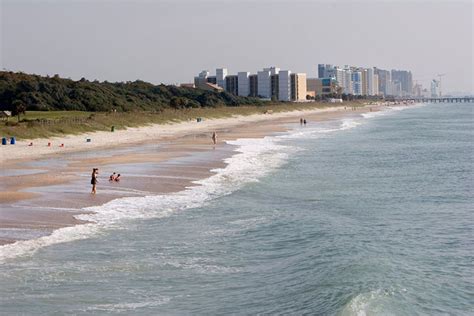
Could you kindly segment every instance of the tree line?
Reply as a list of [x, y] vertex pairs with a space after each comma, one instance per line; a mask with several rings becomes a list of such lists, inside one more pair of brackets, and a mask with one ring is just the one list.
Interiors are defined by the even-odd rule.
[[0, 75], [0, 110], [12, 111], [14, 115], [30, 110], [42, 111], [65, 110], [101, 112], [108, 111], [128, 112], [133, 111], [160, 111], [167, 108], [181, 109], [186, 108], [255, 105], [259, 105], [263, 102], [256, 98], [234, 96], [226, 92], [217, 92], [162, 84], [156, 85], [139, 80], [126, 82], [108, 82], [90, 81], [84, 78], [77, 81], [59, 77], [60, 75], [48, 76], [2, 71]]

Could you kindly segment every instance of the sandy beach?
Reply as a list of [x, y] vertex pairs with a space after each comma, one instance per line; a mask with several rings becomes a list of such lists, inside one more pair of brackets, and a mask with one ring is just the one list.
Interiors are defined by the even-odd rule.
[[[49, 234], [55, 229], [83, 223], [74, 216], [83, 213], [85, 207], [99, 205], [120, 197], [140, 196], [178, 192], [195, 185], [195, 181], [209, 177], [213, 169], [225, 166], [224, 159], [233, 155], [234, 147], [225, 142], [243, 138], [258, 138], [299, 127], [299, 118], [305, 117], [311, 125], [326, 120], [333, 120], [370, 111], [369, 107], [359, 109], [354, 111], [341, 106], [321, 109], [208, 120], [198, 123], [194, 121], [165, 125], [155, 125], [112, 132], [100, 132], [37, 140], [33, 140], [33, 146], [28, 146], [30, 140], [19, 141], [16, 145], [0, 146], [2, 168], [0, 185], [2, 193], [0, 195], [0, 245]], [[93, 167], [99, 168], [98, 195], [90, 195], [90, 174]], [[112, 172], [122, 173], [122, 181], [117, 183], [107, 181]], [[216, 146], [212, 145], [211, 134], [217, 130], [218, 142]], [[383, 107], [370, 105], [373, 111], [379, 110]], [[46, 146], [48, 142], [52, 143], [51, 147]]]
[[[303, 111], [286, 112], [267, 114], [257, 114], [246, 116], [235, 116], [230, 118], [214, 119], [205, 119], [201, 122], [191, 121], [162, 125], [158, 124], [135, 128], [130, 128], [113, 132], [105, 132], [103, 131], [78, 135], [71, 135], [46, 139], [26, 140], [18, 141], [15, 146], [2, 146], [0, 153], [0, 163], [4, 163], [13, 160], [34, 159], [48, 155], [58, 154], [89, 150], [100, 150], [121, 145], [136, 145], [142, 143], [147, 143], [175, 139], [189, 134], [212, 133], [212, 130], [220, 130], [241, 125], [250, 125], [254, 126], [263, 122], [274, 121], [291, 117], [306, 116], [323, 113], [330, 113], [344, 111], [344, 107], [332, 107], [325, 109], [319, 109]], [[27, 146], [32, 142], [34, 146]], [[90, 138], [90, 142], [86, 141]], [[51, 142], [51, 146], [47, 145]], [[60, 146], [64, 143], [64, 147]]]

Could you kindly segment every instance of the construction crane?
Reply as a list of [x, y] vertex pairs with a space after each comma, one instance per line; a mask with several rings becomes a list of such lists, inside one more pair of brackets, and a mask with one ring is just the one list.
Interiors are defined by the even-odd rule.
[[442, 84], [441, 86], [442, 80], [441, 81], [442, 77], [446, 75], [447, 74], [439, 74], [437, 75], [439, 79], [438, 83], [439, 81], [439, 97], [442, 97]]

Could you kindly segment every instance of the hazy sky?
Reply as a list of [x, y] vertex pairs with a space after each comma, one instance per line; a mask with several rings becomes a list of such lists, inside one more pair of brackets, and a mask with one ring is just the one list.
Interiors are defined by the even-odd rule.
[[255, 72], [261, 68], [273, 65], [298, 72], [305, 72], [311, 77], [317, 77], [317, 64], [322, 63], [412, 70], [415, 79], [427, 86], [436, 75], [444, 72], [443, 91], [474, 91], [473, 74], [473, 1], [465, 1], [276, 1], [264, 0], [244, 1], [240, 0], [110, 1], [43, 1], [1, 0], [1, 68], [39, 74], [57, 74], [74, 79], [85, 77], [92, 80], [126, 81], [138, 79], [158, 83], [191, 82], [194, 75], [204, 68], [213, 72], [216, 67], [227, 67], [232, 74], [241, 71]]

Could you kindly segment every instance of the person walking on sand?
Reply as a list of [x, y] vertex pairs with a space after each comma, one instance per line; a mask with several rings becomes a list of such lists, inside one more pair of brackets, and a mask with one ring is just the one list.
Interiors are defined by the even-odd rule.
[[300, 118], [300, 125], [303, 125], [303, 118]]
[[305, 125], [306, 127], [307, 122], [305, 118], [303, 121], [304, 126]]
[[91, 177], [91, 181], [92, 189], [91, 194], [96, 194], [96, 185], [98, 181], [97, 178], [98, 172], [98, 168], [93, 168], [92, 174]]
[[217, 141], [217, 136], [216, 132], [213, 132], [212, 136], [213, 144], [216, 145]]

